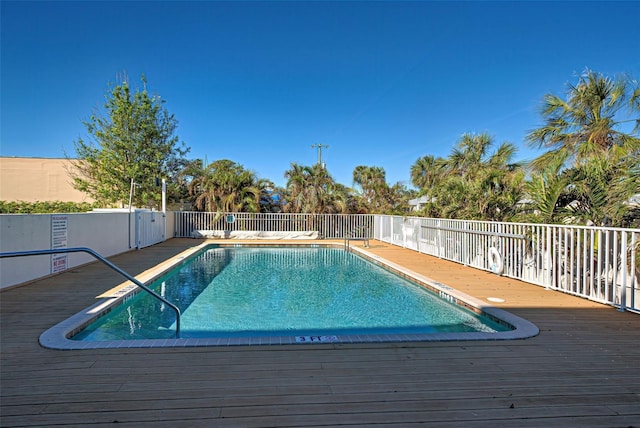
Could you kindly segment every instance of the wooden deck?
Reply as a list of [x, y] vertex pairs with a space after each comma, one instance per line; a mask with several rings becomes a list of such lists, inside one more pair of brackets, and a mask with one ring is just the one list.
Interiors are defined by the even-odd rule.
[[[35, 426], [102, 426], [163, 427], [379, 426], [488, 427], [640, 427], [640, 315], [619, 312], [615, 309], [373, 241], [371, 252], [479, 298], [498, 297], [506, 301], [496, 305], [535, 323], [542, 332], [535, 338], [512, 341], [370, 344], [332, 344], [246, 347], [123, 349], [60, 351], [41, 348], [37, 339], [44, 330], [95, 302], [95, 296], [121, 282], [119, 276], [97, 263], [0, 293], [1, 338], [0, 425], [4, 427]], [[159, 245], [111, 258], [114, 263], [135, 275], [199, 242], [195, 240], [174, 239]]]

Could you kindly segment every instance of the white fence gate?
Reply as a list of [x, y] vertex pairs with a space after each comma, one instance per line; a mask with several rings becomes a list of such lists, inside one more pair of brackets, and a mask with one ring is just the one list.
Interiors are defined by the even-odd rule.
[[138, 249], [150, 246], [165, 241], [165, 230], [166, 214], [158, 211], [149, 211], [137, 210], [135, 213], [135, 245]]

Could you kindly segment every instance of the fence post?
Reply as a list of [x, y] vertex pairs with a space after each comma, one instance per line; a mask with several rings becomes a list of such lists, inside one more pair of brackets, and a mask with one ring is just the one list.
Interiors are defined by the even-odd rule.
[[[622, 230], [621, 235], [621, 248], [620, 252], [621, 256], [621, 264], [620, 268], [622, 275], [620, 297], [620, 304], [618, 308], [619, 312], [624, 312], [626, 308], [626, 299], [627, 293], [626, 294], [627, 283], [627, 232]], [[614, 282], [614, 289], [617, 288]]]
[[551, 276], [552, 272], [551, 263], [552, 245], [551, 240], [551, 231], [552, 227], [547, 225], [546, 228], [546, 247], [547, 249], [545, 257], [545, 265], [546, 269], [545, 276], [545, 288], [550, 290], [551, 280]]

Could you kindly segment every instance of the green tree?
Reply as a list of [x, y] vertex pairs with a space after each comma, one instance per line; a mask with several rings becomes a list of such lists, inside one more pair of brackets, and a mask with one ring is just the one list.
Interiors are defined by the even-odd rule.
[[630, 114], [636, 114], [635, 124], [634, 131], [636, 133], [640, 132], [640, 82], [632, 78], [629, 78], [629, 85], [631, 93], [629, 104], [630, 109], [632, 113]]
[[516, 213], [517, 205], [523, 193], [524, 185], [524, 172], [520, 164], [512, 161], [516, 150], [512, 144], [502, 143], [492, 152], [494, 144], [493, 139], [489, 134], [464, 134], [447, 159], [436, 159], [426, 156], [417, 160], [412, 169], [413, 184], [422, 184], [427, 187], [420, 188], [419, 194], [429, 196], [429, 201], [423, 209], [423, 214], [437, 217], [488, 220], [510, 220]]
[[194, 207], [198, 210], [213, 212], [261, 212], [261, 201], [267, 193], [271, 183], [267, 181], [258, 179], [253, 172], [247, 170], [241, 165], [229, 160], [218, 160], [203, 168], [201, 172], [196, 172], [189, 184], [189, 191], [194, 200]]
[[287, 180], [286, 187], [286, 194], [284, 204], [285, 212], [294, 213], [299, 213], [304, 212], [306, 204], [305, 189], [309, 174], [308, 169], [311, 167], [304, 166], [294, 162], [289, 170], [285, 171], [284, 176]]
[[562, 160], [556, 160], [556, 164], [549, 164], [544, 170], [532, 175], [525, 185], [526, 201], [525, 205], [519, 217], [520, 220], [531, 222], [554, 223], [559, 222], [566, 213], [565, 204], [565, 190], [569, 183], [568, 177], [561, 172], [562, 164]]
[[[570, 167], [589, 162], [596, 157], [605, 157], [611, 162], [633, 155], [637, 156], [640, 152], [640, 140], [636, 132], [628, 133], [621, 130], [623, 123], [635, 121], [624, 114], [630, 110], [632, 114], [640, 112], [638, 89], [633, 90], [627, 79], [621, 78], [613, 79], [587, 69], [580, 77], [577, 85], [568, 85], [566, 100], [556, 95], [550, 94], [545, 95], [541, 113], [544, 119], [544, 124], [528, 134], [526, 138], [530, 145], [549, 150], [530, 164], [534, 170], [542, 170], [547, 165], [561, 159], [566, 167]], [[635, 118], [636, 125], [640, 118]]]
[[27, 202], [23, 201], [0, 201], [0, 214], [25, 214], [48, 213], [78, 213], [90, 211], [94, 208], [93, 204], [82, 202], [50, 201]]
[[386, 173], [383, 167], [358, 165], [353, 172], [353, 184], [359, 186], [362, 192], [361, 197], [361, 205], [366, 213], [397, 214], [407, 213], [409, 207], [408, 200], [413, 196], [413, 192], [409, 191], [402, 183], [397, 183], [391, 186], [386, 182]]
[[291, 213], [310, 213], [314, 214], [329, 213], [346, 213], [348, 209], [348, 199], [343, 191], [345, 187], [337, 185], [326, 169], [322, 165], [318, 164], [311, 166], [304, 166], [293, 162], [290, 169], [286, 171], [284, 175], [287, 180], [284, 210]]
[[418, 189], [420, 189], [420, 194], [429, 194], [430, 190], [440, 182], [446, 174], [446, 163], [444, 159], [435, 157], [431, 155], [425, 155], [417, 160], [411, 167], [410, 173], [412, 184]]
[[411, 212], [410, 211], [409, 200], [417, 196], [415, 190], [410, 189], [401, 182], [397, 182], [388, 188], [387, 197], [387, 205], [382, 213], [396, 215], [405, 215]]
[[354, 190], [354, 189], [339, 183], [334, 183], [333, 190], [334, 198], [339, 201], [338, 205], [340, 208], [338, 211], [343, 214], [365, 214], [369, 212], [363, 204], [360, 197]]
[[180, 203], [189, 202], [193, 202], [195, 197], [191, 191], [191, 183], [204, 174], [203, 161], [200, 159], [194, 159], [186, 162], [183, 168], [178, 173], [174, 179], [173, 183], [175, 187], [174, 193], [176, 201]]
[[353, 174], [353, 180], [354, 184], [360, 186], [364, 203], [369, 209], [370, 212], [380, 212], [381, 207], [386, 205], [384, 200], [388, 191], [388, 186], [386, 182], [386, 172], [382, 167], [360, 165], [355, 167]]
[[286, 190], [282, 187], [274, 185], [276, 184], [268, 179], [258, 179], [257, 184], [258, 189], [260, 189], [260, 212], [269, 213], [277, 213], [282, 212], [282, 203]]
[[[529, 191], [539, 219], [546, 221], [557, 221], [581, 223], [591, 221], [597, 224], [613, 224], [617, 226], [627, 226], [634, 224], [638, 208], [629, 202], [634, 195], [640, 193], [637, 170], [640, 159], [640, 126], [640, 92], [637, 81], [626, 78], [612, 78], [587, 70], [579, 79], [577, 84], [568, 86], [566, 100], [558, 96], [549, 94], [544, 97], [542, 113], [544, 124], [526, 137], [531, 146], [550, 149], [531, 162], [532, 178]], [[628, 124], [635, 122], [635, 128], [628, 133], [623, 130]], [[556, 201], [555, 206], [551, 206], [552, 199]], [[541, 185], [544, 179], [546, 187]]]
[[[77, 158], [72, 161], [80, 173], [72, 174], [75, 188], [87, 193], [102, 206], [127, 206], [132, 188], [133, 188], [133, 204], [137, 206], [158, 206], [162, 194], [155, 184], [157, 178], [168, 178], [171, 184], [186, 164], [184, 157], [190, 150], [176, 137], [177, 119], [163, 107], [164, 101], [158, 96], [151, 96], [147, 90], [144, 74], [141, 79], [143, 89], [133, 92], [126, 79], [121, 83], [112, 87], [107, 95], [103, 113], [95, 112], [83, 123], [89, 136], [88, 141], [80, 138], [74, 144]], [[175, 190], [170, 184], [169, 191]]]

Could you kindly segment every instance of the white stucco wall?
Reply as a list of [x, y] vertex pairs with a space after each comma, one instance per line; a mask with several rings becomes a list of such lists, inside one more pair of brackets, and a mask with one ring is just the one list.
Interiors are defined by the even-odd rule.
[[[0, 252], [10, 252], [52, 249], [52, 216], [66, 216], [66, 247], [88, 247], [105, 257], [128, 251], [134, 242], [134, 220], [132, 214], [131, 227], [129, 229], [129, 213], [125, 212], [112, 213], [45, 214], [31, 215], [0, 215]], [[0, 258], [0, 289], [52, 274], [52, 255]], [[71, 268], [95, 260], [91, 255], [84, 253], [69, 253], [67, 257], [67, 267]]]

